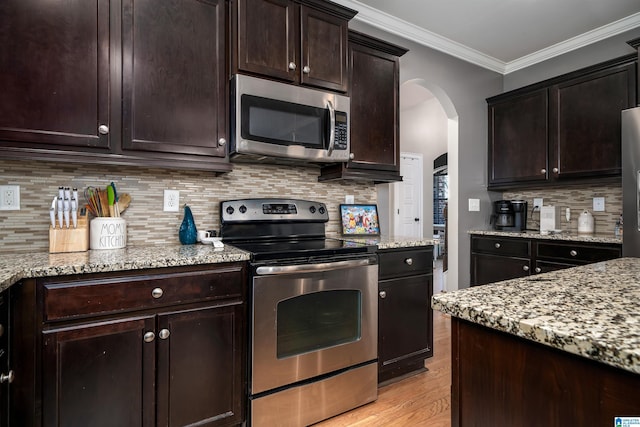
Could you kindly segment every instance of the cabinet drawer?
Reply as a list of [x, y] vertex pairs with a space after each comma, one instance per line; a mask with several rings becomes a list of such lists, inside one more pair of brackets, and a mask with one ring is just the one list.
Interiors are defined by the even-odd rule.
[[43, 321], [61, 320], [128, 311], [178, 304], [242, 297], [243, 278], [242, 267], [235, 265], [204, 270], [156, 274], [92, 278], [85, 280], [63, 280], [47, 281], [43, 283], [44, 313]]
[[528, 239], [523, 239], [517, 238], [513, 239], [497, 237], [496, 238], [490, 237], [472, 237], [471, 246], [472, 252], [480, 252], [490, 254], [506, 256], [510, 256], [529, 257], [531, 253], [531, 241]]
[[431, 273], [433, 270], [433, 247], [422, 247], [416, 248], [396, 250], [383, 250], [378, 252], [379, 256], [379, 279], [383, 279], [393, 277], [399, 277], [420, 274]]
[[543, 258], [553, 260], [560, 260], [564, 262], [568, 261], [572, 263], [580, 264], [597, 262], [617, 258], [621, 256], [621, 247], [609, 246], [586, 245], [566, 243], [557, 243], [537, 242], [537, 258]]

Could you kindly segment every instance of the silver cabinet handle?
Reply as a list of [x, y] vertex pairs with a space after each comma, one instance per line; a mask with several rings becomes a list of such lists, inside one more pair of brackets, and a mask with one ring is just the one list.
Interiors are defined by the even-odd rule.
[[571, 250], [570, 253], [571, 256], [573, 257], [577, 256], [577, 251], [575, 250]]
[[386, 291], [381, 291], [380, 290], [379, 295], [381, 299], [385, 299], [386, 297]]
[[536, 267], [535, 270], [536, 273], [540, 273], [541, 272], [541, 268], [540, 267]]
[[412, 258], [408, 258], [404, 260], [405, 263], [410, 266], [414, 263], [413, 262]]
[[288, 66], [289, 69], [291, 70], [295, 70], [297, 67], [295, 63], [294, 62], [290, 62]]
[[218, 141], [218, 145], [222, 146], [226, 145], [226, 141], [227, 142], [225, 138], [220, 138]]
[[310, 72], [310, 67], [308, 66], [304, 66], [302, 71], [304, 72], [302, 73], [309, 74]]
[[159, 288], [154, 288], [151, 293], [153, 298], [157, 299], [163, 296], [163, 291], [162, 289], [158, 287]]
[[495, 243], [495, 245], [494, 245], [496, 249], [498, 249], [502, 246], [501, 245], [500, 243]]
[[147, 343], [153, 342], [155, 338], [155, 336], [154, 332], [151, 332], [151, 331], [144, 334], [144, 341]]
[[3, 374], [0, 374], [0, 383], [4, 383], [6, 382], [11, 383], [14, 381], [15, 377], [14, 371], [12, 370], [10, 370], [7, 375]]
[[544, 174], [546, 174], [547, 171], [544, 167], [542, 170], [541, 168], [541, 173]]
[[159, 338], [164, 340], [168, 338], [170, 335], [170, 331], [167, 329], [162, 329], [161, 331], [160, 329], [159, 335], [158, 333]]
[[98, 127], [98, 132], [103, 135], [105, 135], [109, 133], [109, 128], [108, 126], [103, 124]]
[[553, 173], [558, 173], [559, 171], [560, 170], [556, 167], [555, 167], [552, 169]]
[[529, 266], [525, 265], [524, 267], [523, 265], [523, 271], [529, 271]]

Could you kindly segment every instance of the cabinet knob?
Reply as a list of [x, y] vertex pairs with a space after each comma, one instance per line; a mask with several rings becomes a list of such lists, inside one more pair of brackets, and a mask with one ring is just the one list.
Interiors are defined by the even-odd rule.
[[499, 249], [501, 246], [501, 244], [499, 243], [495, 243], [494, 245], [496, 249]]
[[412, 258], [408, 258], [404, 260], [405, 263], [410, 266], [414, 263], [413, 262]]
[[555, 167], [552, 169], [553, 173], [558, 173], [559, 171], [560, 170], [556, 167]]
[[570, 253], [571, 256], [573, 257], [577, 256], [577, 251], [575, 250], [571, 250]]
[[158, 333], [159, 338], [164, 340], [168, 338], [170, 335], [170, 331], [167, 329], [162, 329], [161, 331], [160, 329], [159, 335]]
[[218, 145], [221, 146], [222, 146], [226, 145], [226, 141], [227, 142], [225, 138], [220, 138], [218, 141]]
[[151, 293], [153, 298], [157, 299], [163, 296], [163, 291], [162, 289], [158, 287], [159, 288], [154, 288]]
[[540, 273], [541, 272], [541, 268], [540, 267], [536, 267], [535, 270], [536, 273]]
[[523, 267], [523, 271], [529, 271], [529, 266], [525, 265]]
[[379, 295], [381, 299], [385, 299], [386, 297], [386, 291], [381, 291], [380, 290]]
[[11, 383], [14, 381], [15, 377], [14, 371], [12, 370], [11, 370], [6, 375], [4, 374], [0, 374], [0, 383], [6, 383], [4, 382]]
[[308, 66], [304, 66], [302, 71], [304, 72], [302, 73], [309, 74], [310, 72], [310, 67]]
[[547, 172], [548, 171], [544, 168], [542, 169], [541, 170], [541, 174], [546, 174]]
[[105, 135], [109, 133], [109, 127], [106, 125], [100, 125], [98, 128], [98, 132], [103, 135]]
[[349, 159], [353, 160], [355, 157], [356, 156], [352, 153], [349, 154]]
[[144, 341], [147, 343], [153, 342], [155, 338], [155, 336], [154, 332], [151, 332], [151, 331], [144, 334]]
[[295, 70], [297, 67], [295, 63], [294, 62], [290, 62], [288, 66], [289, 69], [291, 70]]

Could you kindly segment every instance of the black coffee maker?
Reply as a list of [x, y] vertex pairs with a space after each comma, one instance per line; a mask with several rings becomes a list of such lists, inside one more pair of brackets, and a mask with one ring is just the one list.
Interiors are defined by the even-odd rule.
[[494, 211], [491, 217], [491, 222], [495, 230], [506, 231], [514, 231], [518, 232], [526, 229], [528, 203], [523, 200], [500, 200], [494, 202]]

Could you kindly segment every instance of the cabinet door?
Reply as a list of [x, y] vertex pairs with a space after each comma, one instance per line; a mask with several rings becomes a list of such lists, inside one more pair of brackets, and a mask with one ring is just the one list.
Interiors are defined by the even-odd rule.
[[[379, 333], [378, 342], [379, 364], [381, 372], [394, 369], [395, 365], [405, 363], [412, 360], [421, 361], [428, 357], [432, 356], [433, 332], [433, 325], [432, 310], [430, 305], [433, 285], [432, 274], [380, 281], [378, 307], [379, 318], [378, 323]], [[387, 379], [386, 375], [381, 373], [379, 380]]]
[[73, 0], [52, 2], [47, 0], [1, 0], [0, 5], [0, 61], [2, 67], [0, 88], [0, 144], [7, 147], [50, 149], [72, 148], [109, 148], [109, 135], [98, 132], [99, 125], [110, 126], [109, 105], [109, 65], [110, 61], [109, 38], [110, 0]]
[[523, 277], [529, 275], [530, 267], [530, 260], [523, 258], [517, 258], [478, 254], [472, 254], [471, 259], [471, 286], [480, 285], [509, 279]]
[[[9, 299], [8, 295], [9, 291], [0, 293], [0, 375], [4, 376], [8, 375], [10, 370], [9, 359]], [[0, 383], [0, 427], [7, 427], [9, 419], [9, 382], [6, 377]]]
[[273, 77], [290, 82], [297, 81], [300, 65], [298, 61], [299, 41], [296, 35], [298, 34], [297, 6], [292, 0], [237, 0], [234, 4], [234, 14], [237, 14], [237, 27], [234, 35], [237, 39], [237, 66], [239, 70]]
[[399, 143], [399, 115], [398, 111], [399, 93], [399, 62], [398, 57], [358, 44], [350, 43], [351, 79], [350, 93], [351, 99], [351, 125], [350, 129], [351, 143], [351, 152], [354, 157], [348, 164], [348, 168], [359, 168], [392, 171], [398, 173], [400, 156]]
[[301, 83], [308, 85], [320, 87], [332, 90], [346, 92], [348, 87], [347, 58], [347, 42], [348, 24], [346, 20], [302, 5], [300, 9], [301, 23], [300, 27], [302, 48], [301, 64]]
[[198, 425], [203, 426], [223, 426], [239, 424], [243, 420], [244, 382], [244, 360], [242, 356], [246, 350], [243, 346], [243, 305], [224, 306], [177, 312], [159, 316], [158, 327], [158, 424], [170, 426]]
[[547, 88], [531, 93], [490, 103], [488, 107], [489, 131], [489, 150], [488, 157], [489, 185], [499, 185], [515, 183], [525, 183], [545, 182], [548, 177], [548, 147]]
[[592, 74], [554, 86], [550, 89], [551, 99], [550, 115], [551, 121], [551, 135], [553, 150], [551, 164], [555, 179], [609, 175], [619, 175], [621, 171], [621, 110], [635, 106], [635, 65], [625, 65]]
[[42, 345], [42, 425], [46, 427], [63, 426], [121, 427], [128, 426], [155, 426], [154, 407], [155, 341], [145, 342], [145, 333], [154, 331], [155, 324], [153, 316], [143, 317], [89, 324], [44, 331]]
[[218, 144], [219, 138], [226, 138], [227, 119], [226, 34], [226, 0], [169, 0], [161, 2], [150, 0], [123, 0], [122, 31], [123, 65], [122, 69], [123, 99], [123, 148], [128, 150], [205, 155], [224, 157], [226, 152], [224, 142]]

